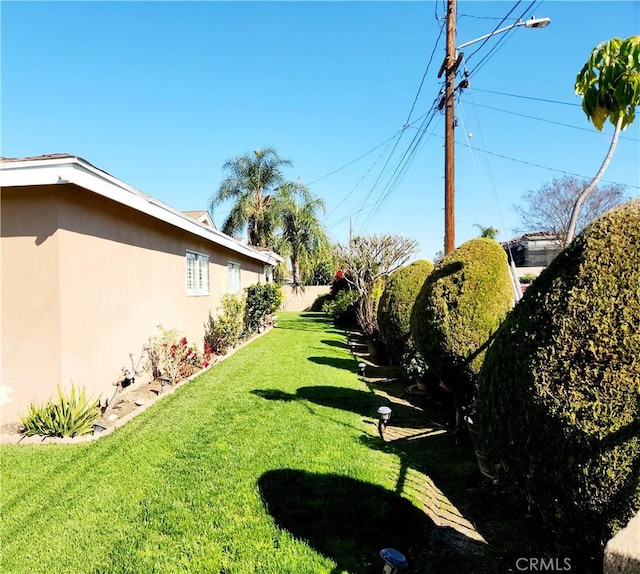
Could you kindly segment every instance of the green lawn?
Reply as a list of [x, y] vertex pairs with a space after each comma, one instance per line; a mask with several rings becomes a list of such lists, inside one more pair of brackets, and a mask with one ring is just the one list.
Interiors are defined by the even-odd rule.
[[376, 446], [375, 411], [383, 402], [356, 376], [357, 362], [349, 353], [343, 333], [332, 328], [321, 315], [285, 313], [279, 316], [278, 327], [167, 397], [112, 434], [94, 442], [76, 445], [2, 446], [1, 506], [2, 573], [154, 572], [264, 573], [381, 572], [378, 550], [389, 545], [406, 552], [423, 538], [431, 523], [411, 502], [395, 493], [401, 465], [398, 453]]

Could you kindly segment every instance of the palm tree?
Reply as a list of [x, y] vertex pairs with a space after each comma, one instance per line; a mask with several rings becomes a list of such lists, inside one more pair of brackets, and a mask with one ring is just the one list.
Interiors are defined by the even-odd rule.
[[301, 284], [301, 275], [309, 271], [317, 255], [328, 246], [328, 242], [324, 228], [320, 220], [320, 214], [325, 212], [325, 204], [322, 199], [313, 197], [308, 188], [300, 182], [287, 182], [280, 186], [277, 203], [281, 229], [278, 245], [279, 254], [290, 256], [294, 286]]
[[633, 36], [625, 40], [614, 38], [597, 46], [576, 78], [575, 92], [583, 97], [582, 110], [600, 132], [607, 118], [615, 127], [608, 153], [596, 175], [577, 198], [573, 207], [565, 240], [565, 246], [569, 244], [574, 236], [580, 210], [587, 197], [596, 187], [608, 166], [615, 151], [620, 132], [633, 122], [635, 117], [635, 109], [640, 103], [640, 36]]
[[273, 195], [283, 180], [282, 167], [291, 165], [290, 161], [282, 158], [274, 148], [268, 147], [264, 149], [257, 149], [252, 153], [247, 153], [229, 160], [223, 166], [223, 171], [230, 173], [221, 183], [217, 193], [210, 200], [210, 211], [224, 201], [233, 200], [234, 203], [228, 216], [223, 224], [222, 231], [230, 235], [236, 234], [246, 226], [248, 244], [263, 247], [273, 247], [273, 235], [277, 222], [276, 208], [273, 199]]

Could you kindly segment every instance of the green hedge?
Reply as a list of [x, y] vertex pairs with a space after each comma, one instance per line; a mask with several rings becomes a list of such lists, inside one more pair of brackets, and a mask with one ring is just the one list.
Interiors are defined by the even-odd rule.
[[497, 241], [484, 238], [477, 238], [468, 241], [446, 256], [435, 268], [425, 282], [417, 298], [411, 317], [411, 333], [417, 349], [421, 352], [431, 371], [443, 381], [452, 392], [459, 407], [467, 405], [472, 399], [489, 338], [496, 330], [513, 305], [513, 290], [505, 252]]
[[412, 309], [418, 294], [427, 277], [433, 269], [433, 264], [426, 260], [419, 260], [397, 270], [389, 277], [379, 303], [377, 314], [378, 325], [381, 338], [386, 345], [391, 357], [395, 362], [399, 362], [405, 352], [413, 346], [410, 340], [410, 321]]
[[538, 511], [547, 531], [568, 547], [599, 550], [612, 533], [640, 507], [640, 203], [636, 201], [607, 213], [584, 231], [539, 276], [498, 331], [482, 368], [477, 403], [477, 413], [496, 478], [507, 488], [528, 500], [530, 507]]

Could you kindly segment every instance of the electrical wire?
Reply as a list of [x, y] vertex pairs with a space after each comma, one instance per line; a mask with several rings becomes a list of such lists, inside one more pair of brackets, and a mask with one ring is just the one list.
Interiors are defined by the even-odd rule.
[[572, 106], [577, 107], [581, 107], [581, 104], [570, 102], [566, 102], [535, 97], [516, 94], [513, 94], [495, 91], [477, 88], [478, 87], [474, 87], [475, 91], [505, 96], [517, 98], [537, 101], [562, 105]]
[[[515, 30], [515, 27], [500, 37], [494, 46], [490, 50], [467, 75], [468, 78], [481, 69], [484, 64], [497, 53], [498, 49], [511, 37]], [[538, 3], [538, 0], [533, 0], [529, 5], [522, 13], [518, 20], [522, 20]], [[465, 60], [467, 61], [480, 50], [486, 41]], [[491, 38], [487, 38], [488, 41]]]
[[518, 6], [522, 0], [518, 0], [508, 13], [504, 16], [496, 26], [493, 31], [489, 33], [489, 34], [475, 51], [465, 58], [467, 62], [479, 51], [482, 49], [493, 36], [492, 36], [502, 25], [508, 19], [511, 14]]
[[[504, 113], [538, 121], [566, 127], [577, 130], [585, 131], [595, 135], [604, 136], [611, 138], [610, 134], [605, 132], [568, 124], [565, 123], [520, 113], [473, 102], [466, 102], [474, 106]], [[620, 139], [624, 139], [636, 142], [640, 141], [639, 139], [627, 136], [620, 136]]]

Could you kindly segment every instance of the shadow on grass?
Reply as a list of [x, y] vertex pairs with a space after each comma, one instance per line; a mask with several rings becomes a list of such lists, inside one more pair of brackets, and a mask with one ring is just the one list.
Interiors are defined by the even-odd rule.
[[334, 367], [339, 369], [343, 369], [355, 373], [357, 370], [357, 362], [352, 357], [347, 358], [329, 357], [319, 356], [308, 357], [308, 360], [317, 364], [322, 365], [326, 365]]
[[343, 349], [347, 349], [348, 347], [346, 343], [344, 341], [332, 340], [323, 339], [320, 342], [326, 345]]
[[335, 573], [347, 571], [356, 574], [362, 574], [381, 571], [383, 563], [378, 553], [384, 547], [393, 547], [410, 557], [413, 546], [423, 543], [434, 524], [424, 513], [407, 500], [381, 487], [343, 476], [332, 474], [319, 474], [290, 469], [266, 471], [258, 481], [258, 487], [265, 507], [280, 528], [285, 529], [297, 538], [305, 540], [311, 547], [336, 563]]
[[392, 407], [394, 425], [410, 428], [420, 428], [425, 424], [419, 415], [419, 411], [403, 404], [388, 400], [372, 392], [358, 390], [333, 386], [307, 386], [298, 388], [295, 394], [286, 392], [276, 389], [257, 389], [250, 392], [267, 400], [290, 402], [295, 400], [304, 401], [331, 408], [352, 412], [363, 417], [370, 417], [377, 419], [377, 409], [383, 405]]

